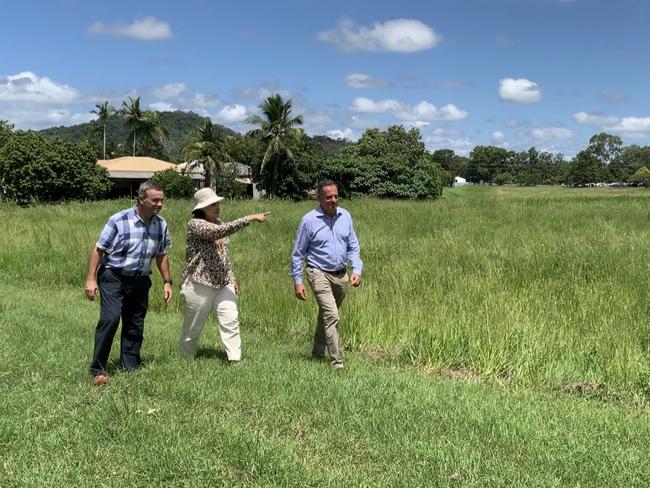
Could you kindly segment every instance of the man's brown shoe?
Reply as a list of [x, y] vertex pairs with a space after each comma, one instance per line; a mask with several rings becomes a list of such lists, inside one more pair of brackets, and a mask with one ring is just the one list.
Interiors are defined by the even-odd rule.
[[101, 373], [94, 376], [92, 382], [93, 385], [103, 385], [107, 383], [108, 383], [109, 379], [108, 375], [104, 373]]

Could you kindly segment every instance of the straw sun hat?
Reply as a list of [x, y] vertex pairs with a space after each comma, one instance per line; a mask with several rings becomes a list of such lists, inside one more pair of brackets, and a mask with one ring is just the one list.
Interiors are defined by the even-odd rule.
[[223, 200], [224, 198], [219, 196], [210, 188], [203, 188], [195, 192], [194, 196], [195, 206], [192, 211], [204, 208], [216, 202]]

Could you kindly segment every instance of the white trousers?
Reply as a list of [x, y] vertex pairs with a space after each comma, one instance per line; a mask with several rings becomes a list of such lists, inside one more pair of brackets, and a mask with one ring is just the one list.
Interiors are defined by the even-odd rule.
[[195, 356], [200, 335], [210, 312], [214, 309], [219, 323], [220, 335], [229, 361], [239, 361], [241, 357], [241, 342], [237, 304], [237, 296], [233, 285], [218, 289], [207, 286], [188, 280], [181, 288], [181, 294], [185, 299], [184, 322], [180, 337], [180, 354], [185, 357]]

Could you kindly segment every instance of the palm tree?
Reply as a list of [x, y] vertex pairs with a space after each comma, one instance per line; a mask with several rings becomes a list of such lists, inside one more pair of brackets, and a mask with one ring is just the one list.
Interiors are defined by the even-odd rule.
[[106, 123], [116, 112], [114, 107], [110, 106], [108, 101], [103, 102], [105, 103], [95, 105], [96, 110], [91, 110], [91, 113], [97, 114], [98, 116], [97, 120], [102, 124], [103, 128], [103, 159], [106, 160]]
[[128, 96], [130, 104], [123, 100], [120, 112], [124, 119], [127, 126], [132, 131], [133, 137], [133, 156], [135, 156], [136, 146], [136, 134], [141, 131], [146, 119], [146, 114], [140, 108], [140, 97], [135, 98]]
[[[260, 175], [266, 169], [270, 178], [269, 193], [270, 198], [277, 192], [279, 170], [282, 164], [294, 161], [294, 157], [289, 145], [291, 141], [297, 134], [296, 126], [301, 125], [303, 121], [302, 116], [291, 117], [292, 105], [291, 99], [284, 101], [278, 93], [267, 98], [259, 107], [265, 118], [256, 115], [250, 116], [246, 122], [260, 127], [252, 131], [250, 135], [259, 136], [266, 145], [260, 168]], [[269, 163], [273, 164], [271, 169], [266, 168]]]
[[142, 125], [140, 129], [141, 139], [144, 143], [146, 153], [150, 154], [155, 148], [155, 143], [160, 143], [166, 151], [168, 149], [167, 145], [169, 137], [169, 131], [160, 117], [160, 113], [153, 111], [146, 111], [143, 115]]
[[208, 119], [203, 126], [199, 127], [189, 141], [184, 147], [182, 151], [182, 155], [187, 162], [198, 161], [203, 165], [205, 173], [205, 187], [211, 187], [213, 182], [213, 172], [220, 172], [221, 168], [220, 163], [224, 160], [229, 159], [223, 148], [223, 141], [217, 133], [212, 122]]

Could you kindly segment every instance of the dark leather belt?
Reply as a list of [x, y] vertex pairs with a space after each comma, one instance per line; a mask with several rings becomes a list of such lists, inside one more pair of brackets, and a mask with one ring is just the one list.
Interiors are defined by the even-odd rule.
[[342, 268], [338, 270], [333, 271], [323, 270], [319, 268], [315, 268], [311, 266], [308, 266], [308, 268], [318, 269], [318, 270], [329, 274], [340, 275], [341, 275], [347, 272], [347, 268]]

